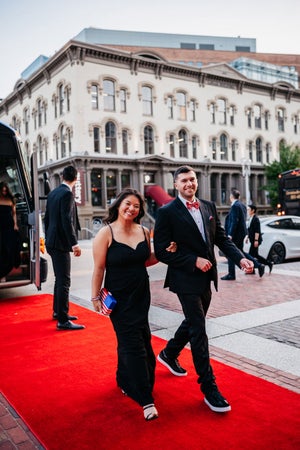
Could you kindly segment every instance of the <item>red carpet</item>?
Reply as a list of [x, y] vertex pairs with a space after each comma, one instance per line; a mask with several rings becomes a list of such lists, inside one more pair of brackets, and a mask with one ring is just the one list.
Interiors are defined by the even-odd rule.
[[[155, 397], [160, 416], [158, 420], [151, 422], [144, 421], [140, 407], [129, 398], [122, 395], [115, 384], [116, 344], [110, 320], [72, 303], [70, 313], [79, 315], [79, 322], [86, 324], [86, 330], [73, 332], [57, 331], [51, 317], [52, 295], [46, 295], [0, 300], [0, 335], [1, 345], [0, 368], [0, 389], [47, 449], [52, 450], [72, 449], [79, 450], [110, 449], [139, 450], [161, 448], [165, 450], [265, 449], [297, 449], [300, 444], [300, 395], [217, 362], [213, 363], [219, 386], [231, 402], [232, 412], [225, 414], [217, 414], [210, 411], [203, 401], [192, 366], [190, 350], [184, 351], [180, 360], [183, 366], [189, 370], [189, 376], [181, 378], [173, 377], [161, 364], [157, 365]], [[165, 344], [161, 339], [153, 337], [153, 343], [156, 354]]]

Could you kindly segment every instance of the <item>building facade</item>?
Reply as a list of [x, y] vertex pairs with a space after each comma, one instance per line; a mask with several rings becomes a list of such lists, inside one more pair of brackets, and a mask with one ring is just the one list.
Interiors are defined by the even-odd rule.
[[[14, 91], [0, 103], [0, 120], [12, 126], [20, 132], [26, 154], [36, 151], [38, 157], [41, 191], [44, 177], [48, 177], [52, 188], [58, 185], [63, 167], [68, 164], [75, 164], [79, 172], [75, 195], [77, 200], [82, 227], [87, 230], [93, 230], [93, 224], [104, 216], [108, 205], [122, 188], [130, 185], [146, 195], [150, 222], [154, 220], [156, 208], [164, 202], [165, 193], [174, 196], [172, 175], [178, 166], [186, 163], [194, 166], [199, 182], [199, 197], [214, 200], [222, 217], [228, 210], [230, 189], [235, 187], [241, 190], [243, 200], [248, 200], [245, 180], [249, 180], [250, 200], [256, 203], [262, 212], [270, 212], [268, 196], [263, 187], [265, 183], [264, 165], [278, 159], [280, 143], [300, 146], [300, 91], [287, 83], [267, 83], [249, 79], [227, 64], [214, 64], [199, 68], [168, 61], [158, 51], [141, 48], [134, 53], [119, 49], [71, 40], [59, 51], [26, 79], [18, 82]], [[154, 196], [149, 187], [157, 187]]]

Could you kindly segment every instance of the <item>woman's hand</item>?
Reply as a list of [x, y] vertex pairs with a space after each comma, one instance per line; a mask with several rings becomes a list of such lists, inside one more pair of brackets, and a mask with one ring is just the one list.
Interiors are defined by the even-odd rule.
[[166, 251], [174, 253], [177, 251], [177, 243], [173, 241], [171, 241], [169, 246], [166, 249]]

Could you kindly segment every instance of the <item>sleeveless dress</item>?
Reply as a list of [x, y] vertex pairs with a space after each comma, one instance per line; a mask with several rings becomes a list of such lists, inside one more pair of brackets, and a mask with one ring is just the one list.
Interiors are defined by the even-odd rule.
[[20, 264], [19, 240], [17, 238], [17, 234], [14, 229], [14, 222], [12, 213], [12, 209], [11, 205], [0, 205], [0, 278], [6, 276], [14, 267], [18, 267]]
[[117, 300], [117, 304], [110, 316], [118, 341], [118, 363], [116, 377], [118, 386], [128, 395], [143, 406], [153, 402], [152, 392], [154, 383], [154, 375], [156, 360], [151, 344], [151, 334], [148, 319], [148, 315], [150, 304], [150, 294], [149, 277], [144, 262], [149, 258], [150, 252], [144, 231], [145, 239], [137, 244], [135, 249], [114, 239], [113, 231], [110, 226], [112, 236], [112, 243], [108, 249], [106, 261], [106, 270], [104, 286], [110, 291]]

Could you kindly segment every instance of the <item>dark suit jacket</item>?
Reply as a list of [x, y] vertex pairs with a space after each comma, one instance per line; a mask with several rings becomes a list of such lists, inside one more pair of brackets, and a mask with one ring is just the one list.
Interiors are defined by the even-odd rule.
[[[165, 287], [169, 287], [171, 291], [178, 293], [191, 293], [200, 294], [208, 288], [212, 279], [217, 290], [217, 265], [214, 250], [214, 245], [217, 245], [225, 255], [230, 257], [237, 265], [244, 256], [226, 235], [225, 231], [220, 222], [217, 213], [215, 203], [203, 200], [200, 200], [200, 210], [202, 215], [206, 238], [205, 242], [193, 218], [185, 206], [178, 197], [170, 203], [162, 207], [158, 211], [154, 233], [154, 248], [157, 259], [168, 265], [167, 273], [165, 283]], [[206, 258], [211, 261], [213, 266], [211, 270], [205, 273], [195, 267], [197, 256]], [[164, 250], [169, 246], [171, 241], [177, 242], [177, 251], [173, 253]]]
[[247, 233], [246, 219], [247, 215], [247, 210], [245, 205], [238, 200], [233, 203], [227, 216], [225, 220], [225, 228], [227, 236], [231, 236], [233, 242], [242, 247], [243, 241]]
[[250, 242], [253, 246], [253, 244], [255, 240], [255, 234], [258, 233], [259, 235], [258, 243], [261, 244], [262, 240], [261, 229], [260, 222], [259, 218], [255, 215], [253, 215], [251, 220], [250, 225], [248, 228], [248, 234]]
[[72, 251], [72, 247], [78, 243], [77, 237], [80, 226], [77, 213], [77, 209], [73, 194], [65, 184], [62, 184], [50, 192], [47, 199], [47, 203], [44, 224], [45, 222], [45, 232], [46, 248], [64, 251]]

